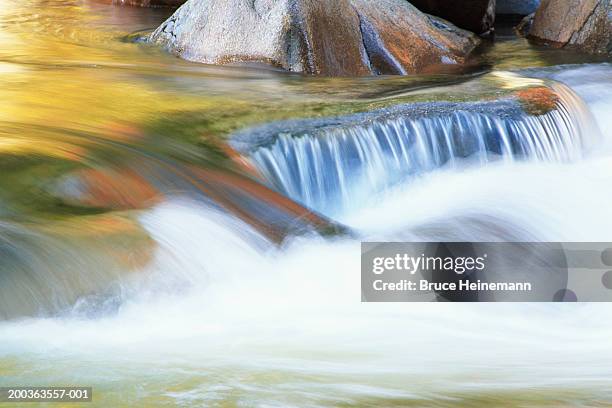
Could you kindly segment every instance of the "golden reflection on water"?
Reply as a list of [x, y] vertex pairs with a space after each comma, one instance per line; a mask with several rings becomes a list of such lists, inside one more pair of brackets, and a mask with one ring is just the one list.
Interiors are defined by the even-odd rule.
[[[135, 31], [152, 29], [169, 14], [172, 10], [114, 7], [93, 1], [79, 0], [4, 0], [0, 6], [0, 131], [1, 136], [0, 151], [7, 153], [48, 155], [70, 159], [82, 152], [74, 152], [54, 134], [53, 138], [42, 129], [52, 128], [91, 132], [106, 138], [123, 138], [122, 129], [146, 127], [164, 118], [171, 124], [177, 113], [195, 112], [203, 119], [199, 131], [203, 137], [220, 136], [247, 123], [298, 116], [317, 116], [367, 109], [378, 106], [375, 99], [388, 92], [428, 80], [432, 85], [444, 79], [438, 77], [424, 78], [417, 77], [370, 79], [309, 79], [296, 75], [280, 75], [272, 71], [251, 71], [233, 67], [223, 68], [207, 67], [181, 61], [154, 47], [126, 40], [126, 36]], [[537, 62], [539, 53], [521, 44], [521, 59], [541, 66], [544, 61]], [[21, 124], [36, 124], [38, 131], [14, 132]], [[512, 46], [503, 44], [495, 47], [502, 50]], [[507, 59], [503, 59], [503, 68], [511, 65]], [[13, 124], [12, 129], [6, 129], [5, 123]], [[177, 135], [162, 135], [169, 138]]]
[[[185, 98], [161, 98], [157, 92], [128, 74], [112, 68], [115, 63], [146, 63], [134, 59], [143, 55], [136, 45], [119, 41], [124, 32], [96, 29], [95, 25], [102, 18], [93, 16], [91, 8], [75, 5], [82, 2], [20, 2], [10, 0], [3, 8], [3, 35], [0, 39], [0, 56], [11, 69], [6, 69], [0, 80], [0, 119], [5, 122], [38, 124], [50, 127], [84, 130], [112, 128], [112, 122], [142, 122], [155, 112], [188, 109], [195, 106]], [[38, 149], [38, 143], [30, 143], [32, 149]], [[106, 136], [112, 137], [112, 131], [107, 131]], [[22, 143], [15, 143], [23, 149]]]

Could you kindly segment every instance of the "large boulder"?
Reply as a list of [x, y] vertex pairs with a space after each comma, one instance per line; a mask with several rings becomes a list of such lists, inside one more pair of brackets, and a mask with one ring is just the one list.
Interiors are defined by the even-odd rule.
[[506, 14], [527, 15], [535, 12], [538, 7], [540, 3], [540, 0], [497, 0], [496, 14]]
[[541, 4], [537, 11], [529, 33], [529, 37], [546, 43], [553, 46], [573, 48], [592, 53], [612, 53], [612, 0], [542, 0]]
[[212, 64], [221, 64], [249, 62], [266, 63], [289, 71], [328, 76], [355, 76], [377, 74], [403, 74], [435, 70], [446, 65], [463, 63], [479, 41], [473, 34], [455, 27], [448, 22], [425, 15], [404, 0], [381, 0], [374, 3], [367, 0], [190, 0], [180, 8], [151, 35], [151, 40], [162, 45], [184, 59]]
[[495, 19], [496, 0], [409, 0], [411, 4], [417, 7], [422, 12], [438, 16], [451, 22], [461, 28], [480, 34], [486, 34], [492, 31]]

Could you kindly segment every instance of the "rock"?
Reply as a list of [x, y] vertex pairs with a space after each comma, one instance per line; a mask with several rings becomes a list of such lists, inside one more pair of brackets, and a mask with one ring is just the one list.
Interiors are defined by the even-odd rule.
[[612, 0], [543, 0], [535, 15], [533, 24], [529, 33], [529, 37], [557, 47], [568, 47], [591, 53], [612, 53]]
[[144, 176], [129, 168], [119, 168], [117, 169], [84, 169], [72, 174], [60, 183], [56, 192], [65, 202], [75, 205], [119, 210], [140, 209], [147, 208], [161, 201], [162, 195], [154, 185]]
[[118, 5], [122, 5], [144, 7], [175, 7], [179, 6], [187, 0], [111, 0], [112, 4]]
[[370, 68], [376, 74], [403, 74], [426, 71], [440, 64], [455, 64], [465, 62], [465, 57], [474, 47], [477, 42], [476, 37], [439, 18], [424, 15], [416, 9], [402, 1], [388, 0], [381, 0], [374, 2], [367, 0], [351, 0], [358, 13], [363, 41]]
[[540, 87], [532, 87], [523, 89], [515, 92], [514, 94], [518, 99], [525, 111], [531, 115], [536, 116], [543, 115], [556, 109], [558, 109], [560, 98], [554, 91], [546, 87], [542, 86]]
[[528, 36], [529, 32], [530, 31], [534, 21], [535, 13], [531, 13], [523, 18], [518, 25], [514, 27], [514, 29], [517, 35], [521, 37], [525, 37]]
[[350, 233], [349, 229], [324, 217], [249, 177], [230, 171], [222, 171], [193, 166], [188, 168], [202, 192], [218, 206], [229, 213], [245, 222], [272, 242], [281, 243], [289, 236], [315, 232], [321, 235], [344, 235]]
[[461, 28], [472, 31], [478, 34], [486, 34], [492, 31], [495, 19], [495, 14], [496, 0], [465, 0], [459, 1], [455, 0], [451, 1], [447, 0], [408, 0], [422, 12], [437, 16], [447, 20]]
[[505, 14], [526, 15], [534, 13], [540, 4], [540, 0], [497, 0], [496, 10], [496, 14]]
[[435, 70], [449, 64], [463, 63], [479, 41], [475, 36], [444, 21], [425, 15], [404, 0], [383, 0], [373, 3], [366, 0], [189, 0], [153, 33], [150, 38], [184, 59], [212, 64], [255, 62], [269, 64], [289, 71], [328, 76], [358, 76], [376, 74], [401, 74]]
[[263, 0], [252, 1], [244, 0], [190, 0], [152, 34], [153, 41], [164, 44], [167, 48], [184, 59], [212, 64], [223, 64], [239, 62], [264, 62], [290, 71], [326, 75], [365, 75], [369, 73], [362, 45], [358, 16], [347, 1], [313, 1]]

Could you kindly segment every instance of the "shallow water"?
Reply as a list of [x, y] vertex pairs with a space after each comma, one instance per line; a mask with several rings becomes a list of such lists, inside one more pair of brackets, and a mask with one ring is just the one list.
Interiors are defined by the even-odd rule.
[[[121, 8], [85, 1], [2, 1], [0, 9], [0, 318], [0, 385], [93, 385], [95, 406], [343, 406], [608, 406], [612, 403], [609, 307], [605, 304], [485, 304], [362, 304], [359, 300], [359, 241], [364, 240], [497, 240], [612, 241], [612, 156], [609, 112], [612, 105], [612, 65], [599, 59], [538, 48], [508, 37], [482, 50], [481, 64], [462, 75], [349, 79], [306, 78], [259, 67], [210, 67], [180, 61], [151, 46], [134, 41], [142, 30], [154, 29], [171, 11]], [[352, 187], [345, 190], [348, 204], [331, 208], [289, 193], [261, 174], [250, 156], [238, 159], [226, 152], [224, 140], [274, 121], [353, 116], [399, 104], [461, 102], [505, 93], [527, 80], [565, 87], [578, 102], [564, 118], [551, 119], [549, 130], [564, 120], [578, 121], [542, 154], [525, 158], [474, 160], [473, 155], [390, 178], [389, 168], [341, 173]], [[279, 214], [259, 210], [250, 200], [279, 203], [279, 198], [255, 183], [259, 180], [347, 226], [352, 233], [322, 237], [312, 232], [297, 235], [284, 228], [281, 246], [270, 236], [268, 219], [284, 223], [290, 204], [279, 204]], [[227, 193], [229, 184], [240, 185], [245, 194]], [[333, 191], [317, 190], [324, 202]], [[573, 143], [583, 136], [588, 143]]]

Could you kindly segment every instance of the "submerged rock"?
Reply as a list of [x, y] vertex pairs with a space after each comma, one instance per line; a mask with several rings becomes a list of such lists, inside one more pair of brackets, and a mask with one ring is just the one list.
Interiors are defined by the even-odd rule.
[[521, 103], [524, 110], [528, 113], [535, 116], [539, 115], [543, 115], [558, 108], [560, 100], [559, 96], [549, 88], [543, 86], [541, 87], [534, 87], [528, 88], [515, 92], [515, 95]]
[[61, 183], [57, 190], [58, 195], [70, 204], [91, 207], [119, 210], [142, 209], [147, 208], [161, 201], [162, 195], [155, 186], [139, 173], [129, 168], [122, 168], [118, 169], [85, 169], [72, 174]]
[[446, 22], [423, 14], [404, 0], [382, 0], [375, 3], [364, 0], [189, 0], [151, 35], [151, 41], [164, 45], [168, 50], [185, 59], [212, 64], [255, 62], [269, 64], [289, 71], [328, 76], [357, 76], [375, 74], [402, 74], [435, 70], [446, 65], [462, 63], [479, 42], [473, 34], [457, 28]]
[[574, 48], [591, 53], [612, 53], [612, 0], [543, 0], [535, 15], [533, 24], [529, 33], [529, 37], [546, 43], [553, 46]]
[[485, 34], [490, 32], [494, 28], [496, 0], [467, 0], [459, 1], [437, 0], [410, 0], [410, 3], [423, 12], [441, 17], [464, 29], [472, 31], [479, 34]]
[[210, 204], [242, 220], [273, 242], [282, 242], [287, 236], [315, 232], [325, 236], [347, 232], [344, 227], [329, 220], [254, 181], [259, 175], [257, 169], [252, 167], [228, 146], [224, 146], [225, 153], [231, 154], [230, 159], [237, 164], [236, 169], [189, 166], [167, 163], [162, 170], [149, 163], [134, 161], [133, 167], [123, 167], [80, 170], [68, 176], [57, 185], [52, 193], [64, 203], [73, 206], [103, 210], [132, 210], [149, 208], [180, 192], [185, 195]]

